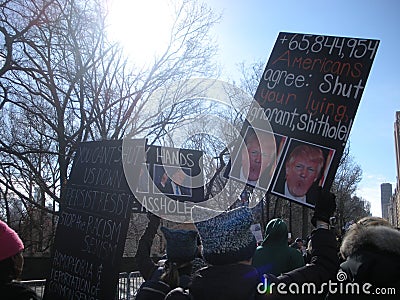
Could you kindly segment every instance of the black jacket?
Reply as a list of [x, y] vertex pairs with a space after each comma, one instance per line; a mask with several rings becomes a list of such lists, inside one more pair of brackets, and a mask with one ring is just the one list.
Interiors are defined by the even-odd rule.
[[[303, 267], [293, 270], [278, 277], [272, 276], [268, 276], [268, 284], [274, 284], [267, 293], [259, 295], [258, 299], [294, 299], [299, 300], [324, 299], [329, 292], [326, 284], [330, 281], [335, 280], [339, 265], [339, 261], [337, 253], [337, 244], [334, 233], [325, 229], [317, 229], [312, 232], [311, 236], [312, 250], [311, 254], [312, 258], [310, 263]], [[278, 284], [285, 288], [280, 289], [286, 293], [284, 294], [278, 291]]]
[[254, 299], [258, 282], [258, 274], [255, 268], [249, 265], [241, 264], [229, 264], [231, 265], [210, 266], [199, 271], [197, 275], [193, 278], [192, 283], [189, 289], [190, 293], [194, 300], [241, 300]]
[[257, 291], [258, 278], [258, 274], [256, 269], [250, 265], [236, 263], [236, 264], [209, 266], [198, 271], [187, 291], [180, 288], [174, 290], [167, 295], [166, 299], [169, 300], [221, 300], [245, 300], [254, 299]]
[[14, 281], [15, 282], [12, 282], [0, 285], [0, 298], [3, 300], [37, 300], [41, 299], [36, 293], [27, 286], [22, 283]]
[[[158, 280], [152, 279], [154, 280], [148, 280], [143, 283], [140, 287], [134, 300], [164, 300], [164, 299], [168, 292], [170, 292], [172, 288], [166, 283], [159, 279]], [[184, 274], [180, 276], [180, 284], [183, 288], [187, 288], [190, 281], [190, 276]]]

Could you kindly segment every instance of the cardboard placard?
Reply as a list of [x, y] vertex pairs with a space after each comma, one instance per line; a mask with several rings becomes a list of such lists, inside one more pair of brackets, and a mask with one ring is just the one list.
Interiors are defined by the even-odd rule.
[[[379, 45], [380, 40], [280, 32], [254, 97], [256, 101], [250, 109], [241, 132], [244, 140], [249, 132], [271, 131], [275, 138], [274, 172], [266, 179], [251, 185], [313, 208], [314, 204], [307, 196], [317, 185], [329, 190], [332, 184], [362, 96], [371, 67]], [[236, 147], [236, 153], [233, 158], [230, 176], [239, 180], [237, 170], [242, 165], [241, 154], [248, 147], [243, 143]], [[265, 121], [271, 123], [265, 131]], [[269, 156], [264, 152], [264, 157]]]
[[[89, 142], [79, 144], [65, 193], [65, 202], [61, 203], [50, 272], [47, 279], [43, 299], [114, 299], [118, 281], [118, 271], [123, 252], [132, 209], [138, 210], [142, 208], [135, 198], [128, 185], [127, 180], [137, 181], [140, 167], [144, 160], [145, 140], [131, 140], [122, 144], [121, 140], [113, 141]], [[127, 169], [132, 168], [129, 176], [125, 175], [123, 163]]]

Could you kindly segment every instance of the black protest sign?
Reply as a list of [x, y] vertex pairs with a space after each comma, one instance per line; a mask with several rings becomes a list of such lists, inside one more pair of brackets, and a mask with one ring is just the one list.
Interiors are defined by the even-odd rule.
[[[120, 140], [116, 141], [86, 142], [79, 145], [65, 192], [65, 198], [60, 207], [59, 218], [55, 238], [51, 269], [47, 279], [44, 295], [44, 299], [114, 299], [117, 288], [119, 267], [122, 257], [131, 213], [133, 206], [140, 210], [140, 205], [129, 188], [128, 181], [137, 181], [139, 177], [131, 174], [139, 174], [139, 169], [144, 160], [145, 140], [130, 140], [124, 143]], [[127, 177], [124, 169], [133, 169]]]
[[[331, 187], [341, 157], [353, 123], [363, 93], [365, 89], [368, 76], [379, 45], [379, 40], [293, 33], [281, 32], [278, 37], [265, 69], [254, 97], [257, 103], [250, 108], [247, 119], [250, 123], [263, 128], [262, 122], [268, 120], [274, 133], [284, 137], [285, 143], [282, 154], [278, 158], [274, 177], [267, 189], [273, 193], [309, 206], [313, 206], [306, 194], [309, 189], [319, 185], [326, 189]], [[246, 130], [247, 122], [242, 132]]]
[[148, 145], [146, 148], [146, 164], [142, 167], [135, 195], [142, 204], [144, 208], [156, 214], [164, 216], [169, 215], [189, 215], [193, 202], [200, 202], [204, 200], [204, 188], [203, 173], [201, 168], [203, 152], [196, 150]]

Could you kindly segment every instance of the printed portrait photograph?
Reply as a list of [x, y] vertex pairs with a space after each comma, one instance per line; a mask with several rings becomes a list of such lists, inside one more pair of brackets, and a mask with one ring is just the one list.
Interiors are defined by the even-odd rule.
[[290, 139], [288, 146], [279, 168], [279, 172], [272, 189], [273, 193], [307, 206], [314, 207], [314, 201], [308, 197], [309, 192], [313, 187], [324, 186], [325, 180], [336, 150], [295, 139]]
[[175, 166], [166, 166], [154, 164], [154, 184], [155, 186], [154, 193], [162, 193], [166, 195], [172, 195], [182, 197], [191, 197], [192, 195], [191, 168], [183, 168]]
[[272, 132], [252, 127], [248, 127], [233, 160], [229, 176], [234, 179], [242, 182], [248, 185], [265, 190], [268, 190], [274, 173], [276, 168], [276, 164], [281, 154], [287, 139], [285, 136], [279, 135]]

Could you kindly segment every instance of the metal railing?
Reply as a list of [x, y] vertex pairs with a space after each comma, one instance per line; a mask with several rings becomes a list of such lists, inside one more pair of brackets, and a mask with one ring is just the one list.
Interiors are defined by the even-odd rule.
[[[137, 292], [140, 286], [144, 281], [144, 280], [139, 271], [133, 272], [124, 272], [119, 274], [119, 280], [116, 298], [116, 300], [134, 300]], [[46, 280], [42, 279], [43, 280], [33, 280], [21, 281], [25, 284], [34, 290], [39, 297], [43, 297]]]
[[37, 295], [41, 298], [43, 297], [44, 290], [46, 281], [45, 279], [40, 279], [42, 280], [29, 280], [23, 281], [21, 282], [28, 286], [35, 291]]
[[119, 274], [119, 279], [118, 294], [115, 299], [122, 300], [130, 300], [135, 299], [136, 295], [137, 292], [140, 286], [144, 281], [144, 280], [139, 271], [134, 271], [136, 272], [131, 272], [129, 273], [125, 272]]

